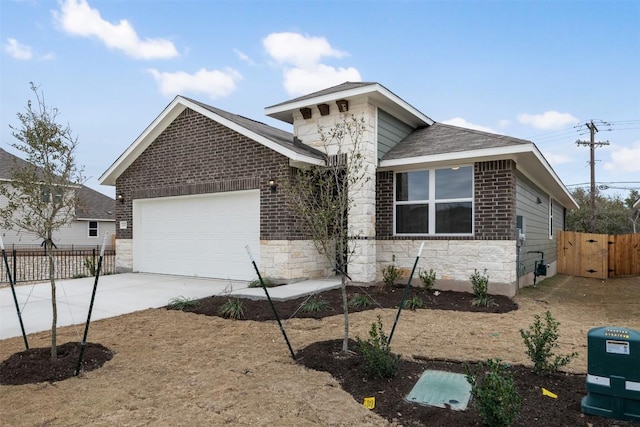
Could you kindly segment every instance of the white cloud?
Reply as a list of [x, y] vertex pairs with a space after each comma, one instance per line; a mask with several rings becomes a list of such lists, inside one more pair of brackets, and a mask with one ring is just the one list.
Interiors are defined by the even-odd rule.
[[263, 41], [263, 45], [267, 53], [282, 69], [285, 89], [289, 95], [294, 96], [304, 94], [348, 81], [362, 81], [361, 75], [358, 70], [352, 67], [334, 67], [322, 63], [322, 58], [341, 58], [347, 56], [347, 53], [333, 48], [324, 37], [313, 37], [291, 32], [271, 33]]
[[228, 96], [236, 90], [236, 81], [241, 80], [243, 75], [232, 69], [227, 69], [223, 71], [217, 70], [207, 70], [203, 68], [192, 74], [180, 71], [175, 73], [161, 72], [155, 69], [148, 69], [156, 81], [162, 94], [166, 96], [173, 96], [184, 93], [203, 94], [208, 96], [212, 99], [216, 99]]
[[496, 131], [491, 128], [485, 126], [469, 123], [465, 119], [457, 117], [458, 118], [454, 118], [447, 120], [443, 121], [442, 123], [460, 127], [482, 131], [492, 133], [496, 133]]
[[562, 113], [551, 110], [553, 111], [548, 111], [541, 114], [529, 114], [525, 113], [518, 115], [517, 119], [520, 123], [533, 126], [538, 129], [548, 130], [549, 129], [560, 129], [569, 125], [578, 123], [580, 120], [568, 113]]
[[300, 95], [309, 93], [348, 81], [361, 81], [360, 73], [354, 68], [336, 68], [321, 64], [316, 64], [315, 66], [304, 68], [292, 68], [284, 71], [284, 87], [288, 94], [293, 95]]
[[177, 49], [171, 41], [159, 38], [152, 39], [148, 38], [141, 40], [132, 25], [126, 20], [121, 20], [116, 24], [107, 21], [102, 18], [99, 11], [90, 7], [86, 0], [67, 0], [62, 3], [60, 11], [52, 11], [54, 18], [64, 32], [71, 35], [96, 38], [104, 43], [108, 48], [120, 50], [132, 57], [138, 59], [165, 59], [174, 57], [178, 55]]
[[318, 63], [324, 57], [334, 57], [339, 58], [347, 55], [346, 53], [332, 48], [328, 41], [323, 37], [314, 37], [306, 36], [296, 33], [285, 32], [283, 33], [273, 33], [268, 35], [263, 41], [263, 45], [269, 55], [278, 62], [282, 64], [292, 65], [298, 68], [304, 68], [311, 67]]
[[251, 66], [255, 66], [255, 62], [247, 55], [243, 52], [237, 49], [233, 49], [234, 52], [241, 61], [245, 62], [249, 65]]
[[604, 162], [604, 169], [610, 171], [625, 172], [640, 172], [640, 142], [637, 142], [630, 147], [618, 146], [611, 147], [611, 161]]
[[503, 119], [499, 121], [499, 125], [501, 128], [505, 128], [509, 126], [511, 124], [510, 120], [504, 119]]
[[31, 47], [26, 45], [20, 44], [16, 39], [12, 38], [7, 38], [7, 41], [4, 46], [4, 51], [14, 58], [21, 60], [27, 60], [31, 59], [33, 55]]

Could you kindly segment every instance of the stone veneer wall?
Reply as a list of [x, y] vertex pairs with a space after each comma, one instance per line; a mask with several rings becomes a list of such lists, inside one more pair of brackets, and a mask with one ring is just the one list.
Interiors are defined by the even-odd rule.
[[132, 239], [116, 239], [116, 273], [132, 272], [133, 268], [133, 256], [132, 249], [133, 243]]
[[[489, 293], [513, 296], [516, 291], [516, 248], [515, 241], [501, 240], [492, 241], [472, 240], [463, 241], [449, 240], [424, 240], [425, 245], [417, 268], [423, 270], [433, 269], [436, 273], [436, 288], [443, 290], [456, 290], [469, 292], [472, 290], [469, 278], [476, 269], [482, 272], [485, 268], [489, 277]], [[393, 263], [404, 271], [407, 278], [412, 268], [423, 240], [379, 240], [377, 247], [377, 267], [378, 275], [377, 280], [382, 280], [382, 269]], [[420, 270], [416, 270], [413, 283], [419, 284], [418, 274]]]
[[261, 259], [259, 267], [262, 274], [266, 277], [289, 280], [304, 278], [318, 278], [327, 277], [334, 274], [333, 267], [323, 254], [319, 254], [313, 242], [308, 240], [262, 240], [260, 248], [261, 252]]
[[[360, 149], [366, 169], [365, 177], [360, 187], [355, 189], [352, 195], [354, 204], [349, 214], [349, 228], [352, 235], [359, 234], [359, 239], [353, 242], [356, 254], [349, 264], [349, 274], [356, 282], [369, 282], [375, 280], [376, 274], [376, 232], [375, 228], [376, 192], [377, 140], [376, 136], [377, 126], [377, 114], [376, 107], [364, 100], [359, 101], [351, 101], [349, 105], [349, 112], [343, 114], [338, 111], [338, 107], [334, 104], [329, 104], [329, 114], [322, 117], [314, 106], [312, 110], [312, 117], [305, 120], [299, 112], [294, 112], [294, 134], [304, 143], [325, 152], [318, 130], [319, 127], [329, 129], [341, 122], [343, 116], [348, 119], [352, 116], [356, 118], [364, 117], [365, 130], [360, 143]], [[336, 146], [329, 146], [329, 154], [335, 154]], [[344, 144], [349, 144], [350, 140], [345, 140]], [[344, 152], [350, 147], [343, 147]]]

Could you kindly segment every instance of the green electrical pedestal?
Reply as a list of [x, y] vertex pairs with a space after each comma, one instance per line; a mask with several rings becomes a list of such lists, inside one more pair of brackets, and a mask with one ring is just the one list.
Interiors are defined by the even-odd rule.
[[640, 422], [640, 332], [625, 328], [615, 327], [592, 328], [588, 333], [588, 371], [586, 385], [588, 395], [582, 399], [581, 408], [583, 413], [621, 420]]

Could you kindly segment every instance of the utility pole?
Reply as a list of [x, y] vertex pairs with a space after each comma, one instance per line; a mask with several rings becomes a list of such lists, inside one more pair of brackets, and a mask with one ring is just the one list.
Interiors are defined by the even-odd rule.
[[595, 201], [596, 187], [595, 182], [595, 148], [610, 144], [608, 141], [604, 142], [595, 142], [595, 133], [599, 131], [591, 119], [590, 123], [585, 123], [590, 132], [590, 140], [589, 142], [577, 140], [576, 142], [577, 146], [590, 146], [590, 201], [591, 219], [590, 223], [591, 233], [595, 233], [596, 216]]

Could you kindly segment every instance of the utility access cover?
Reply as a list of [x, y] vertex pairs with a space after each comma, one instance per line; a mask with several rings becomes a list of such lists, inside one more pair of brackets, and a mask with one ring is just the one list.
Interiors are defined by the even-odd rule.
[[409, 394], [405, 399], [409, 402], [444, 408], [447, 406], [454, 410], [466, 410], [470, 397], [471, 387], [463, 374], [442, 371], [430, 370], [426, 370], [417, 382]]

